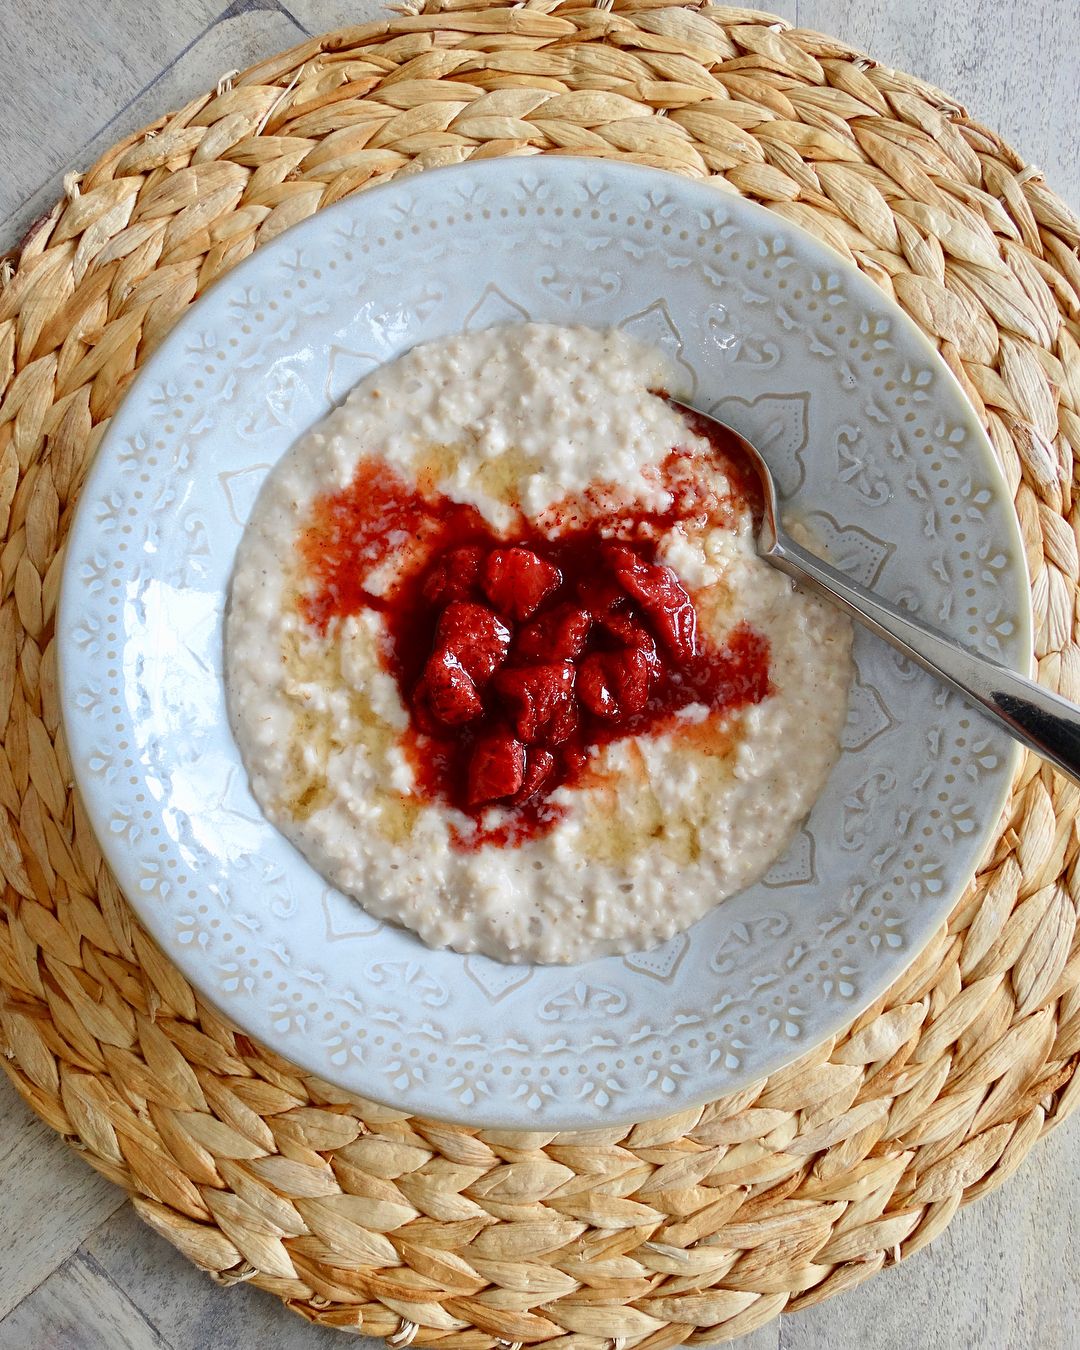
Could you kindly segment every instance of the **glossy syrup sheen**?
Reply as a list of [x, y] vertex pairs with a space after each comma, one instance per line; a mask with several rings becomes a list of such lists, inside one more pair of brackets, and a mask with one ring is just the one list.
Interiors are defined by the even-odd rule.
[[[563, 811], [549, 796], [556, 788], [587, 783], [594, 749], [617, 739], [671, 730], [680, 709], [702, 703], [715, 717], [761, 701], [770, 692], [768, 641], [747, 625], [737, 625], [723, 645], [714, 644], [697, 629], [690, 643], [673, 644], [613, 578], [613, 540], [648, 567], [655, 563], [657, 537], [679, 524], [732, 519], [736, 511], [752, 506], [753, 482], [731, 465], [715, 440], [711, 457], [674, 449], [657, 472], [672, 501], [662, 513], [625, 506], [615, 486], [602, 484], [545, 512], [537, 528], [520, 515], [513, 530], [498, 535], [474, 508], [408, 482], [386, 463], [373, 457], [361, 461], [349, 486], [316, 501], [312, 522], [300, 540], [302, 560], [313, 587], [299, 602], [305, 620], [324, 634], [334, 621], [368, 608], [381, 613], [388, 637], [381, 658], [395, 679], [411, 722], [404, 739], [421, 799], [451, 805], [473, 818], [472, 829], [454, 832], [457, 847], [474, 848], [486, 843], [514, 846], [552, 827]], [[487, 554], [512, 547], [525, 550], [559, 570], [559, 583], [526, 620], [518, 622], [492, 601], [479, 582], [459, 588], [453, 597], [492, 609], [512, 633], [503, 672], [537, 666], [535, 647], [522, 654], [522, 629], [570, 604], [598, 616], [574, 660], [576, 727], [555, 742], [538, 733], [526, 747], [526, 758], [543, 752], [554, 760], [540, 788], [523, 800], [472, 800], [469, 775], [477, 745], [513, 726], [513, 712], [491, 679], [476, 685], [484, 710], [463, 725], [443, 726], [425, 698], [424, 674], [447, 602], [443, 579], [465, 548]], [[599, 619], [612, 613], [647, 631], [651, 648], [647, 700], [633, 711], [598, 717], [580, 699], [582, 671], [589, 656], [626, 651], [626, 644]], [[390, 558], [403, 564], [390, 591], [377, 595], [363, 588], [362, 577]], [[489, 804], [501, 807], [497, 824], [485, 825], [482, 818]], [[715, 490], [718, 467], [735, 491]]]

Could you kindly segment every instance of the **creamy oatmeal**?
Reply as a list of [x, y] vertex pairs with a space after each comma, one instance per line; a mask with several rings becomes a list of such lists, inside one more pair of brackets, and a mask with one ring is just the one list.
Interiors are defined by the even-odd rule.
[[670, 937], [767, 870], [814, 802], [837, 754], [851, 672], [849, 623], [754, 555], [751, 487], [725, 455], [651, 389], [679, 390], [664, 357], [617, 332], [524, 324], [423, 345], [374, 373], [277, 464], [262, 490], [238, 550], [226, 623], [227, 690], [232, 724], [257, 798], [268, 816], [328, 879], [376, 916], [412, 927], [428, 944], [513, 961], [569, 962], [651, 946]]

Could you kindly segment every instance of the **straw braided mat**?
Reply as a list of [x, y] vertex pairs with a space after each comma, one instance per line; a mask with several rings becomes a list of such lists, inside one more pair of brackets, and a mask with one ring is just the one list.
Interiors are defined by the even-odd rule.
[[33, 231], [0, 283], [0, 578], [1, 870], [7, 882], [0, 924], [0, 1047], [22, 1096], [100, 1171], [132, 1191], [140, 1215], [222, 1281], [251, 1279], [319, 1323], [465, 1350], [546, 1341], [568, 1350], [667, 1345], [733, 1336], [850, 1287], [939, 1235], [958, 1206], [999, 1184], [1078, 1098], [1080, 939], [1076, 932], [1078, 791], [1028, 759], [990, 859], [948, 923], [901, 982], [838, 1039], [734, 1097], [656, 1123], [576, 1134], [471, 1132], [356, 1101], [292, 1068], [218, 1020], [140, 931], [106, 871], [76, 800], [61, 735], [52, 634], [60, 551], [79, 485], [103, 429], [138, 366], [202, 288], [259, 244], [339, 197], [396, 174], [480, 156], [569, 151], [660, 165], [756, 198], [849, 255], [932, 335], [987, 424], [1016, 502], [1031, 571], [1041, 679], [1076, 699], [1080, 692], [1080, 650], [1074, 640], [1078, 561], [1072, 466], [1080, 437], [1080, 226], [1031, 168], [944, 96], [822, 37], [747, 11], [616, 4], [611, 10], [545, 3], [420, 14], [311, 41], [254, 69], [110, 151]]

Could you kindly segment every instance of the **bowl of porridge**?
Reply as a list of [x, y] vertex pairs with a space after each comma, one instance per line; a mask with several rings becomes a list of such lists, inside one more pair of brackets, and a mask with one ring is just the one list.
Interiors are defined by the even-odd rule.
[[737, 1091], [841, 1029], [898, 977], [949, 914], [994, 834], [1012, 777], [1015, 749], [951, 693], [755, 556], [756, 487], [723, 435], [668, 400], [697, 406], [761, 447], [777, 480], [786, 520], [834, 566], [986, 655], [1024, 670], [1031, 651], [1030, 601], [1015, 514], [988, 441], [947, 368], [919, 332], [871, 282], [775, 214], [704, 184], [632, 165], [549, 157], [475, 163], [401, 179], [337, 203], [264, 245], [199, 298], [145, 364], [111, 422], [79, 500], [65, 555], [55, 640], [65, 735], [87, 817], [123, 894], [161, 948], [212, 1006], [283, 1056], [346, 1091], [428, 1117], [510, 1128], [568, 1129], [645, 1119]]
[[428, 944], [511, 962], [572, 963], [657, 946], [763, 874], [782, 852], [823, 786], [838, 753], [852, 671], [850, 623], [818, 598], [801, 593], [754, 554], [754, 474], [657, 394], [678, 376], [660, 353], [619, 332], [532, 324], [499, 327], [420, 345], [364, 380], [277, 464], [259, 495], [238, 551], [225, 627], [226, 679], [233, 728], [259, 805], [324, 877], [378, 918], [408, 926]]

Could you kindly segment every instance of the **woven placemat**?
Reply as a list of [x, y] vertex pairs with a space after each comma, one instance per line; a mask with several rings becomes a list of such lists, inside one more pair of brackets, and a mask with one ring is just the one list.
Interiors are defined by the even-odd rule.
[[419, 1119], [348, 1097], [268, 1053], [210, 1011], [140, 929], [107, 872], [75, 798], [60, 726], [52, 629], [64, 536], [89, 459], [134, 372], [201, 289], [261, 243], [338, 198], [391, 176], [482, 156], [572, 152], [658, 165], [755, 198], [852, 258], [932, 336], [985, 422], [1015, 499], [1032, 578], [1040, 679], [1077, 699], [1080, 667], [1074, 636], [1078, 565], [1072, 465], [1080, 437], [1080, 225], [1031, 168], [948, 98], [829, 39], [750, 11], [643, 4], [448, 5], [444, 8], [332, 35], [267, 61], [115, 147], [78, 181], [0, 271], [0, 726], [0, 871], [7, 880], [0, 920], [0, 1044], [18, 1091], [101, 1172], [128, 1189], [141, 1216], [221, 1281], [253, 1280], [317, 1323], [463, 1350], [546, 1341], [572, 1350], [722, 1340], [848, 1288], [939, 1235], [959, 1205], [998, 1185], [1075, 1102], [1080, 1041], [1080, 945], [1076, 938], [1078, 790], [1028, 758], [988, 861], [953, 915], [902, 980], [847, 1031], [788, 1068], [706, 1108], [634, 1127], [559, 1134], [475, 1131]]

